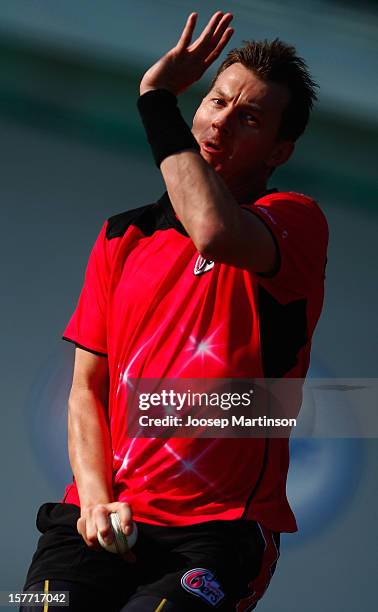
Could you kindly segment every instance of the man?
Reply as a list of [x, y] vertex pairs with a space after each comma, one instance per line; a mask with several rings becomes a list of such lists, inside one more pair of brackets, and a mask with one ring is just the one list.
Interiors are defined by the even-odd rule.
[[[282, 41], [250, 43], [228, 55], [197, 111], [191, 132], [178, 111], [176, 96], [197, 81], [218, 56], [232, 35], [231, 14], [216, 12], [194, 44], [190, 44], [198, 15], [191, 13], [177, 45], [142, 77], [138, 105], [152, 150], [168, 191], [157, 203], [114, 216], [103, 227], [92, 252], [78, 306], [63, 336], [77, 345], [69, 411], [69, 455], [75, 478], [61, 504], [45, 504], [39, 511], [37, 525], [43, 533], [27, 577], [26, 589], [70, 591], [70, 609], [177, 610], [252, 610], [268, 586], [279, 555], [279, 532], [297, 530], [285, 493], [288, 458], [288, 439], [128, 438], [126, 412], [129, 378], [303, 378], [308, 370], [311, 337], [321, 311], [328, 234], [326, 220], [315, 202], [302, 194], [267, 191], [267, 182], [275, 168], [287, 161], [306, 125], [315, 95], [313, 83], [302, 60]], [[123, 560], [99, 548], [97, 533], [111, 543], [110, 512], [118, 512], [125, 535], [132, 533], [134, 519], [138, 526], [138, 542]]]

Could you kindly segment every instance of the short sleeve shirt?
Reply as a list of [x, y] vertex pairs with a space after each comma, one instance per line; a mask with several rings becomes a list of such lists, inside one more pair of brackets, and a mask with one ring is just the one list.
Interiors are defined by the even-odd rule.
[[[136, 520], [162, 525], [187, 525], [209, 520], [254, 519], [277, 531], [295, 531], [296, 523], [285, 494], [289, 456], [287, 439], [256, 439], [129, 438], [127, 430], [127, 379], [132, 378], [224, 378], [305, 377], [309, 363], [311, 338], [322, 307], [328, 231], [324, 215], [312, 199], [300, 194], [277, 192], [265, 196], [245, 207], [268, 226], [278, 245], [280, 260], [278, 272], [270, 278], [236, 267], [203, 259], [175, 215], [167, 194], [156, 203], [115, 215], [104, 224], [91, 253], [78, 305], [64, 333], [65, 338], [84, 348], [107, 356], [110, 376], [109, 419], [113, 453], [114, 494], [116, 499], [129, 502]], [[80, 504], [75, 482], [66, 489], [65, 502]]]

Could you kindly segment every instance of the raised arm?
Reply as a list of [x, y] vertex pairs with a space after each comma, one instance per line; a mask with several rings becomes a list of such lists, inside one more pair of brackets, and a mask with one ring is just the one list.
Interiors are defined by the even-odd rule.
[[[233, 33], [229, 25], [233, 15], [219, 12], [214, 14], [196, 41], [191, 43], [197, 17], [196, 13], [190, 14], [177, 45], [148, 70], [141, 81], [139, 107], [155, 157], [163, 175], [173, 207], [199, 252], [207, 258], [267, 274], [273, 273], [277, 266], [279, 256], [274, 238], [261, 219], [242, 208], [240, 204], [247, 204], [264, 193], [271, 167], [284, 163], [293, 150], [292, 143], [274, 142], [281, 116], [274, 106], [274, 99], [284, 103], [286, 92], [266, 86], [239, 63], [226, 84], [226, 92], [214, 92], [212, 100], [206, 98], [199, 109], [206, 118], [203, 129], [199, 120], [191, 141], [188, 125], [186, 134], [175, 107], [175, 97], [200, 78], [219, 55]], [[262, 114], [258, 117], [250, 111], [249, 98], [261, 100]], [[209, 111], [201, 108], [204, 103], [208, 104]], [[173, 150], [177, 139], [177, 151]]]

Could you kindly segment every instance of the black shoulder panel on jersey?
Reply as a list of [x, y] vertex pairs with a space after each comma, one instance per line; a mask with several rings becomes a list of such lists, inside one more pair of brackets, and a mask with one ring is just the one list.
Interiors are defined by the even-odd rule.
[[145, 236], [151, 236], [155, 231], [159, 230], [174, 229], [183, 235], [188, 236], [184, 228], [175, 215], [167, 193], [165, 193], [157, 202], [115, 215], [108, 219], [106, 234], [107, 239], [110, 239], [123, 236], [127, 230], [131, 225], [139, 228]]
[[[167, 192], [165, 192], [161, 198], [155, 203], [144, 206], [120, 213], [109, 218], [106, 231], [106, 236], [108, 240], [118, 237], [122, 237], [131, 225], [138, 227], [145, 236], [151, 236], [155, 231], [159, 230], [174, 229], [183, 235], [189, 237], [183, 226], [175, 214]], [[277, 191], [277, 189], [270, 189], [263, 194], [266, 195]]]
[[116, 237], [120, 237], [124, 235], [130, 225], [134, 224], [133, 222], [141, 216], [144, 212], [153, 207], [153, 204], [149, 204], [138, 208], [123, 212], [113, 216], [108, 219], [106, 234], [107, 239], [111, 239]]
[[299, 299], [282, 305], [267, 291], [259, 284], [260, 336], [264, 377], [269, 378], [280, 378], [297, 364], [298, 351], [307, 343], [307, 334], [306, 299]]

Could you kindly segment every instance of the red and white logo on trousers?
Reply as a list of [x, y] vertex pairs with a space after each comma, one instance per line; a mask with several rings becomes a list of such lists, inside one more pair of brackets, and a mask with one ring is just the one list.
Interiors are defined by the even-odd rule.
[[186, 572], [181, 579], [181, 584], [183, 588], [192, 594], [199, 597], [211, 605], [216, 606], [225, 596], [221, 588], [214, 575], [210, 570], [202, 568], [195, 568]]

